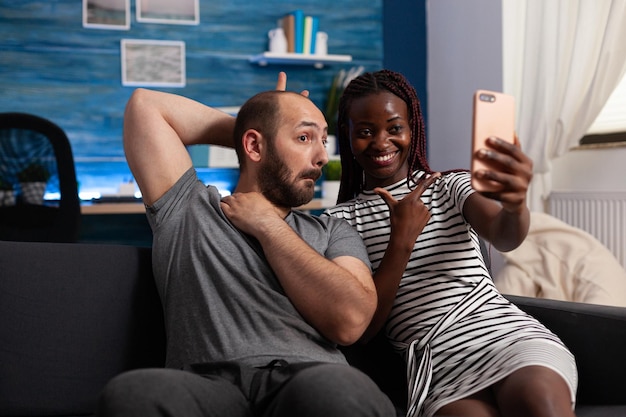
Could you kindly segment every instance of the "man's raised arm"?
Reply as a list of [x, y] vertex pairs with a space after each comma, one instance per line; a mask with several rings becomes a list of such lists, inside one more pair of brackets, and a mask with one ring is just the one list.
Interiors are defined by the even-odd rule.
[[193, 100], [173, 94], [143, 89], [136, 89], [130, 98], [125, 111], [123, 133], [125, 154], [131, 170], [142, 193], [144, 204], [151, 205], [168, 190], [193, 165], [186, 148], [187, 145], [207, 143], [233, 147], [233, 132], [235, 120], [232, 116]]

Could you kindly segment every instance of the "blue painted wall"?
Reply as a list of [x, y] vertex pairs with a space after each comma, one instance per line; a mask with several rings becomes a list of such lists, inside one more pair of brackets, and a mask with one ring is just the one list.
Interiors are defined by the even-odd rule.
[[[58, 124], [66, 131], [71, 140], [81, 187], [100, 186], [105, 192], [115, 190], [116, 183], [131, 178], [123, 155], [121, 135], [124, 106], [134, 88], [121, 86], [120, 39], [183, 40], [186, 44], [186, 87], [162, 89], [184, 95], [214, 106], [240, 106], [247, 97], [261, 90], [273, 88], [277, 71], [288, 71], [290, 90], [309, 89], [314, 102], [323, 108], [326, 93], [337, 70], [363, 64], [366, 70], [381, 69], [383, 64], [382, 0], [311, 0], [295, 2], [276, 0], [253, 2], [246, 0], [200, 0], [200, 24], [196, 26], [138, 23], [135, 18], [135, 1], [131, 0], [131, 26], [129, 30], [88, 29], [82, 27], [82, 5], [80, 0], [1, 0], [0, 5], [0, 111], [23, 111], [46, 117]], [[319, 70], [304, 66], [277, 66], [259, 67], [249, 63], [248, 58], [267, 49], [267, 32], [283, 14], [297, 8], [320, 18], [320, 29], [329, 34], [328, 53], [353, 55], [353, 62], [348, 64], [334, 64]]]
[[383, 63], [384, 67], [404, 74], [414, 87], [419, 97], [424, 119], [428, 121], [427, 61], [427, 23], [426, 0], [385, 0], [383, 4], [383, 30], [384, 58]]

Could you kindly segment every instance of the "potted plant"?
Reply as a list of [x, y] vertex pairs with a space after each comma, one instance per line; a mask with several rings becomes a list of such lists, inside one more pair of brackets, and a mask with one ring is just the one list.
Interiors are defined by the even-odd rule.
[[324, 181], [340, 181], [341, 177], [341, 162], [339, 158], [330, 158], [327, 164], [322, 169], [324, 176]]
[[338, 151], [336, 144], [336, 138], [338, 110], [338, 103], [343, 91], [352, 80], [362, 74], [364, 70], [363, 66], [354, 67], [347, 71], [343, 69], [338, 72], [333, 79], [333, 81], [328, 93], [326, 100], [324, 113], [328, 124], [328, 147], [327, 147], [329, 155], [335, 155]]
[[0, 178], [0, 206], [10, 206], [15, 205], [15, 193], [13, 183], [1, 177]]
[[323, 168], [322, 198], [324, 206], [333, 205], [336, 203], [338, 195], [341, 176], [341, 163], [340, 159], [335, 157], [336, 158], [330, 158], [327, 164]]
[[21, 198], [24, 203], [37, 204], [42, 204], [47, 182], [51, 175], [48, 169], [43, 164], [32, 162], [17, 174], [18, 181], [20, 182], [21, 192]]

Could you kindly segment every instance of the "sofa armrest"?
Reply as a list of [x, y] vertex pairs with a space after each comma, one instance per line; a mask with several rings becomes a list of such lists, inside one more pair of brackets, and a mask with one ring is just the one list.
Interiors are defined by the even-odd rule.
[[537, 319], [559, 336], [575, 357], [579, 374], [579, 383], [577, 399], [578, 404], [626, 404], [626, 381], [624, 374], [626, 367], [626, 308], [509, 295], [505, 295], [511, 302]]

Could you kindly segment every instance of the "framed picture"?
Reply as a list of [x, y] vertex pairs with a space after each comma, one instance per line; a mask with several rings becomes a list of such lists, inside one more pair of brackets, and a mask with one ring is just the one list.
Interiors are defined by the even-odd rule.
[[181, 41], [165, 41], [149, 40], [121, 39], [121, 46], [122, 85], [127, 86], [184, 87], [186, 83], [185, 54], [185, 43]]
[[127, 30], [130, 29], [130, 0], [83, 0], [83, 27], [90, 28]]
[[199, 0], [136, 0], [136, 18], [138, 22], [160, 23], [169, 24], [182, 24], [195, 25], [199, 24]]

